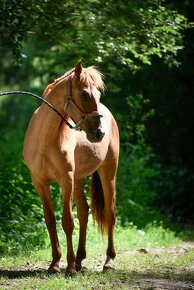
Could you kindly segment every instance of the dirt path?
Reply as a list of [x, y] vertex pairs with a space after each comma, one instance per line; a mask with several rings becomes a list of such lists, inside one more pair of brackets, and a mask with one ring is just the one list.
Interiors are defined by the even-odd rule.
[[[138, 269], [133, 271], [134, 277], [130, 284], [128, 289], [139, 289], [137, 290], [146, 289], [153, 289], [157, 290], [164, 289], [176, 290], [183, 289], [194, 289], [194, 243], [185, 243], [175, 247], [152, 249], [140, 249], [126, 252], [121, 254], [134, 255], [138, 252], [143, 255], [155, 255], [156, 262], [155, 263], [155, 267]], [[170, 259], [175, 261], [175, 260], [180, 258], [180, 265], [174, 266], [166, 260], [166, 263], [162, 263], [161, 258], [164, 255], [169, 255]], [[184, 259], [188, 252], [191, 256], [192, 264], [187, 266], [181, 264], [181, 259]]]

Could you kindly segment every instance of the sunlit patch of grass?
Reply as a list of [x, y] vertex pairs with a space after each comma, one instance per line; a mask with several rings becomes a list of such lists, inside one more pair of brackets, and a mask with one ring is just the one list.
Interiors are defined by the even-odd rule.
[[128, 248], [149, 247], [166, 247], [180, 243], [182, 241], [181, 238], [177, 237], [175, 232], [174, 232], [168, 228], [165, 228], [162, 223], [158, 224], [156, 223], [152, 223], [154, 224], [149, 224], [143, 229], [139, 229], [135, 226], [131, 224], [124, 228], [120, 227], [117, 227], [116, 236], [117, 236], [116, 243], [119, 248], [120, 246], [120, 242], [122, 248]]

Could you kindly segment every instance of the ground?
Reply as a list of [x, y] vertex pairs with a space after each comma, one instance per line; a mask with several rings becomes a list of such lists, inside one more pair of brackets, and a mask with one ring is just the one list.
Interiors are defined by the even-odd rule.
[[194, 243], [188, 242], [166, 248], [140, 248], [128, 250], [119, 250], [117, 256], [115, 263], [115, 270], [106, 273], [102, 273], [102, 267], [105, 256], [92, 257], [88, 257], [85, 261], [84, 265], [86, 268], [83, 273], [78, 274], [74, 279], [70, 278], [65, 278], [65, 263], [61, 262], [62, 268], [61, 274], [48, 274], [47, 270], [48, 266], [48, 262], [30, 260], [14, 267], [3, 267], [3, 262], [0, 266], [0, 289], [20, 289], [68, 289], [87, 290], [130, 289], [134, 289], [138, 290], [145, 289], [169, 289], [173, 290], [184, 289], [194, 289]]

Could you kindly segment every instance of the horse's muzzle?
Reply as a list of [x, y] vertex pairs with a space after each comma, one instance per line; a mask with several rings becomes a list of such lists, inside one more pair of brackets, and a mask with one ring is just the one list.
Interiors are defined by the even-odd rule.
[[94, 143], [101, 142], [101, 141], [103, 138], [105, 134], [105, 133], [102, 128], [98, 128], [97, 130], [93, 131], [87, 132], [87, 138], [90, 142]]

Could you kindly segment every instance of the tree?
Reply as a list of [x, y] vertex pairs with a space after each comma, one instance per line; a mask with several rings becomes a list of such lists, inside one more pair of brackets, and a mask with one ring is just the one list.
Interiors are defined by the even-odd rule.
[[1, 47], [11, 50], [13, 57], [16, 61], [23, 57], [22, 50], [23, 43], [30, 39], [37, 40], [44, 44], [44, 49], [62, 49], [66, 51], [71, 51], [76, 55], [80, 54], [86, 57], [91, 54], [96, 62], [101, 62], [105, 60], [113, 61], [137, 70], [142, 64], [150, 64], [153, 55], [164, 58], [167, 63], [172, 64], [176, 64], [176, 55], [178, 50], [183, 49], [182, 32], [188, 25], [185, 17], [175, 11], [165, 8], [163, 0], [149, 0], [143, 2], [139, 0], [127, 1], [121, 0], [115, 1], [109, 0], [105, 2], [101, 0], [73, 1], [65, 1], [60, 0], [56, 1], [46, 0], [41, 1], [29, 0], [14, 1], [2, 0], [0, 14]]

